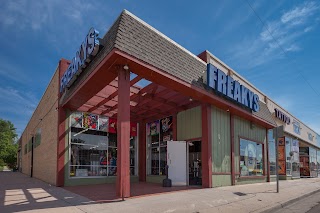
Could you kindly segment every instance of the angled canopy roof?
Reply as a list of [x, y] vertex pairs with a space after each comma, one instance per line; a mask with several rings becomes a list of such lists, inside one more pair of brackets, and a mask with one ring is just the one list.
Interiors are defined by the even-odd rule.
[[[105, 96], [101, 95], [101, 91], [113, 84], [117, 76], [117, 70], [122, 69], [123, 65], [129, 65], [131, 72], [136, 74], [139, 78], [143, 78], [151, 82], [157, 89], [156, 93], [162, 90], [169, 89], [172, 96], [170, 100], [173, 100], [172, 106], [182, 106], [183, 102], [175, 102], [172, 98], [176, 95], [180, 94], [181, 101], [187, 101], [191, 98], [199, 103], [209, 103], [243, 117], [256, 122], [264, 126], [271, 127], [275, 126], [275, 122], [265, 104], [261, 102], [261, 110], [255, 113], [234, 104], [205, 90], [202, 77], [206, 70], [206, 63], [199, 58], [129, 12], [124, 10], [102, 39], [100, 43], [103, 47], [99, 53], [95, 56], [84, 72], [79, 75], [72, 85], [63, 95], [60, 100], [60, 105], [75, 110], [97, 110], [101, 110], [101, 112], [110, 112], [110, 110], [104, 110], [100, 108], [105, 104], [115, 110], [116, 103], [112, 107], [111, 101], [116, 102], [116, 91], [111, 92]], [[132, 96], [135, 92], [139, 93], [140, 88], [131, 88]], [[157, 100], [168, 100], [169, 97], [163, 97], [159, 96]], [[185, 106], [178, 109], [184, 109], [191, 106], [187, 103], [188, 107]], [[107, 99], [110, 103], [105, 102], [103, 98]], [[135, 95], [141, 98], [141, 92], [140, 95]], [[131, 101], [135, 101], [133, 96]], [[151, 95], [149, 92], [147, 98]]]

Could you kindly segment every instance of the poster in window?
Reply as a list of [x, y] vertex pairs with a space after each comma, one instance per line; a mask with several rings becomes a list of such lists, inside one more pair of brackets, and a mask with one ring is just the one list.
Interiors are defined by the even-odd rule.
[[137, 136], [137, 123], [135, 123], [131, 122], [130, 125], [130, 136], [133, 137]]
[[291, 151], [297, 153], [299, 153], [299, 141], [297, 140], [293, 140], [292, 143]]
[[251, 143], [248, 143], [248, 144], [245, 151], [245, 156], [247, 156], [246, 160], [244, 161], [246, 161], [246, 165], [248, 169], [248, 171], [252, 172], [255, 169], [256, 165], [256, 158], [257, 160], [256, 151], [256, 145]]
[[286, 175], [286, 161], [279, 161], [279, 170], [278, 171], [279, 175]]
[[83, 113], [83, 128], [87, 129], [91, 129], [96, 130], [98, 126], [98, 115], [87, 113]]
[[100, 153], [100, 165], [106, 166], [108, 164], [108, 160], [107, 151], [106, 150], [101, 152]]
[[172, 128], [173, 130], [172, 124], [173, 124], [172, 120], [172, 116], [168, 117], [167, 117], [160, 120], [160, 135], [162, 139], [162, 141], [168, 141], [172, 139], [171, 137], [172, 133]]
[[117, 120], [113, 118], [109, 118], [109, 133], [116, 133], [117, 131]]
[[108, 124], [109, 125], [108, 121], [109, 121], [108, 117], [104, 116], [99, 116], [99, 120], [98, 124], [99, 122], [99, 128], [97, 128], [101, 131], [108, 132], [108, 126], [109, 128]]
[[71, 127], [83, 128], [82, 127], [83, 116], [82, 112], [73, 112], [70, 117], [71, 123]]
[[147, 131], [148, 135], [154, 136], [152, 135], [158, 135], [160, 131], [160, 127], [159, 120], [155, 121], [150, 123], [148, 123], [147, 127]]

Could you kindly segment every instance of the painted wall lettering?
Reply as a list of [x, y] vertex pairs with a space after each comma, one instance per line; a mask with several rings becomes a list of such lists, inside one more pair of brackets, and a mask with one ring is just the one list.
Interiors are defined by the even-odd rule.
[[291, 122], [290, 117], [285, 114], [281, 111], [279, 109], [275, 108], [274, 111], [275, 109], [275, 116], [279, 119], [285, 123], [289, 125]]
[[99, 47], [99, 42], [98, 38], [99, 32], [93, 28], [91, 28], [88, 33], [76, 54], [76, 55], [72, 60], [67, 70], [61, 78], [60, 81], [60, 92], [63, 92], [66, 87], [71, 85], [69, 85], [69, 84], [74, 75], [79, 74], [81, 73], [82, 69], [86, 68], [87, 64], [91, 61], [91, 57], [96, 55], [98, 53]]
[[260, 110], [259, 100], [259, 96], [258, 95], [254, 93], [243, 85], [242, 85], [237, 81], [234, 80], [231, 76], [227, 75], [222, 71], [218, 69], [213, 65], [208, 63], [207, 68], [207, 85], [215, 90], [231, 99], [232, 99], [256, 112]]

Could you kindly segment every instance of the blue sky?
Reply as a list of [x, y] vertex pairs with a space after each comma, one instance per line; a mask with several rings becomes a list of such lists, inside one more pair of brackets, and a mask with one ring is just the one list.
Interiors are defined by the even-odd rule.
[[[264, 26], [254, 13], [245, 0], [203, 1], [199, 5], [198, 1], [131, 1], [127, 0], [101, 1], [61, 1], [12, 0], [2, 2], [0, 6], [1, 11], [0, 16], [0, 118], [11, 120], [17, 128], [19, 134], [21, 134], [39, 101], [49, 82], [60, 58], [72, 58], [91, 26], [99, 30], [102, 37], [124, 8], [128, 10], [195, 54], [199, 53], [207, 49], [251, 82], [263, 92], [320, 134], [320, 86], [319, 82], [320, 16], [320, 1], [286, 1], [270, 0], [248, 1], [266, 25]], [[268, 30], [272, 33], [277, 42], [273, 39]]]

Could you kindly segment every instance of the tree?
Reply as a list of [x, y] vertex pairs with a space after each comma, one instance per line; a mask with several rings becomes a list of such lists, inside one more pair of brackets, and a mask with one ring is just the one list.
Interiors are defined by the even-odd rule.
[[[16, 157], [17, 155], [18, 145], [16, 142], [17, 137], [16, 130], [16, 129], [13, 124], [9, 121], [4, 120], [0, 118], [0, 164], [2, 163], [1, 162], [7, 165], [12, 168], [16, 165], [16, 161], [17, 161]], [[0, 166], [4, 166], [2, 165], [0, 165]]]

